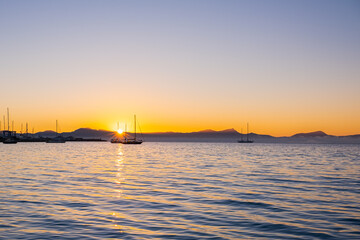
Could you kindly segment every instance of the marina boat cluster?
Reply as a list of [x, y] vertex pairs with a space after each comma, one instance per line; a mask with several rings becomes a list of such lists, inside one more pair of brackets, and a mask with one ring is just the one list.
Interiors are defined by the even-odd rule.
[[77, 138], [72, 136], [64, 137], [59, 134], [59, 136], [53, 137], [47, 137], [37, 136], [34, 134], [21, 134], [17, 133], [14, 131], [10, 131], [4, 130], [6, 131], [2, 131], [2, 135], [0, 132], [0, 141], [4, 144], [15, 144], [19, 142], [36, 142], [55, 143], [76, 142], [96, 142], [107, 141], [99, 138], [90, 138], [92, 139], [84, 138]]
[[2, 125], [0, 121], [0, 141], [4, 144], [15, 144], [19, 142], [37, 142], [56, 143], [75, 142], [75, 141], [79, 142], [83, 142], [85, 141], [89, 142], [98, 141], [106, 141], [99, 138], [86, 139], [84, 138], [78, 138], [71, 136], [63, 137], [58, 131], [58, 122], [56, 119], [56, 132], [55, 137], [43, 137], [33, 133], [28, 133], [28, 124], [26, 124], [26, 132], [22, 134], [22, 130], [19, 134], [14, 129], [14, 123], [12, 120], [12, 128], [10, 131], [10, 119], [9, 108], [7, 108], [7, 127], [6, 129], [5, 115], [3, 119], [3, 130], [1, 129]]

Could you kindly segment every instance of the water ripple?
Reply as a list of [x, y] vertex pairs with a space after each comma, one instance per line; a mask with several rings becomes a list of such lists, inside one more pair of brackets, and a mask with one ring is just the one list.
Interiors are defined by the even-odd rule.
[[21, 143], [11, 147], [0, 144], [0, 239], [360, 239], [360, 201], [360, 145], [352, 145], [238, 144], [192, 143], [145, 143], [139, 146], [130, 146], [106, 143], [71, 143], [50, 145], [41, 143]]

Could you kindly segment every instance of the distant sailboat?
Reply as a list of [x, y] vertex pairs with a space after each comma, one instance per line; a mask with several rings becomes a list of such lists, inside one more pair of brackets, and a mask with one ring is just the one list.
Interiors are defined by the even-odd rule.
[[136, 115], [134, 115], [134, 138], [126, 138], [120, 143], [125, 144], [140, 144], [144, 141], [141, 140], [138, 140], [136, 137]]
[[115, 143], [130, 144], [141, 144], [143, 141], [141, 139], [137, 139], [136, 130], [136, 115], [134, 115], [134, 138], [127, 138], [126, 134], [126, 130], [125, 129], [124, 135], [124, 139], [117, 139], [115, 138], [111, 140], [111, 143]]
[[243, 139], [243, 135], [241, 130], [241, 140], [236, 141], [239, 143], [251, 143], [255, 142], [253, 140], [249, 140], [249, 125], [247, 122], [247, 129], [246, 140]]
[[58, 120], [56, 120], [56, 132], [57, 136], [46, 141], [46, 143], [65, 143], [66, 141], [64, 137], [63, 137], [59, 134], [58, 133]]
[[[3, 144], [15, 144], [19, 141], [17, 141], [16, 132], [14, 131], [10, 131], [10, 123], [9, 108], [7, 108], [8, 128], [9, 129], [5, 130], [5, 116], [4, 119], [4, 130], [2, 131], [3, 137]], [[13, 126], [12, 128], [14, 128]]]

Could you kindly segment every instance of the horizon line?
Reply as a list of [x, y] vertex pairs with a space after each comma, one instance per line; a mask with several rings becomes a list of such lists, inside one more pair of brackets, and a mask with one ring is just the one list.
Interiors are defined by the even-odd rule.
[[[162, 131], [164, 132], [159, 131], [155, 132], [142, 132], [142, 134], [163, 134], [170, 133], [179, 134], [200, 133], [209, 133], [213, 132], [217, 133], [224, 132], [236, 132], [236, 133], [245, 135], [248, 133], [241, 133], [234, 128], [226, 128], [228, 129], [221, 130], [205, 129], [196, 131], [186, 132]], [[289, 137], [300, 134], [320, 133], [324, 133], [327, 136], [333, 136], [338, 137], [347, 136], [360, 135], [360, 134], [355, 133], [346, 135], [330, 135], [321, 130], [316, 130], [318, 131], [305, 132], [301, 132], [297, 133], [287, 136], [278, 136], [275, 138], [288, 137]], [[80, 129], [86, 129], [98, 131], [105, 131], [110, 133], [114, 133], [118, 132], [116, 130], [96, 129], [88, 127], [81, 127], [71, 131], [63, 132], [59, 132], [59, 134], [68, 133], [74, 132]], [[56, 131], [52, 130], [43, 130], [45, 131], [40, 131], [32, 133], [27, 132], [29, 133], [28, 134], [35, 134], [47, 132], [51, 132], [56, 133]], [[249, 132], [249, 134], [253, 134], [260, 135], [275, 137], [275, 136], [268, 134], [262, 134], [253, 132]], [[21, 134], [26, 134], [25, 132], [14, 132]], [[6, 130], [0, 130], [0, 132], [6, 131], [10, 131], [5, 129]], [[127, 133], [133, 133], [135, 132], [127, 131]]]

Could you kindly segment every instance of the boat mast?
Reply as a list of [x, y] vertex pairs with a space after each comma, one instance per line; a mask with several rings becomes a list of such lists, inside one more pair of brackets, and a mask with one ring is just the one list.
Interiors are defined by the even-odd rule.
[[56, 120], [56, 133], [58, 133], [58, 120]]
[[125, 132], [124, 137], [125, 135], [125, 142], [127, 140], [126, 136], [127, 132], [127, 123], [125, 123]]
[[7, 112], [8, 124], [8, 131], [10, 131], [9, 117], [9, 108], [7, 108]]
[[136, 141], [136, 115], [134, 115], [134, 138]]
[[249, 141], [249, 123], [247, 123], [247, 141]]

